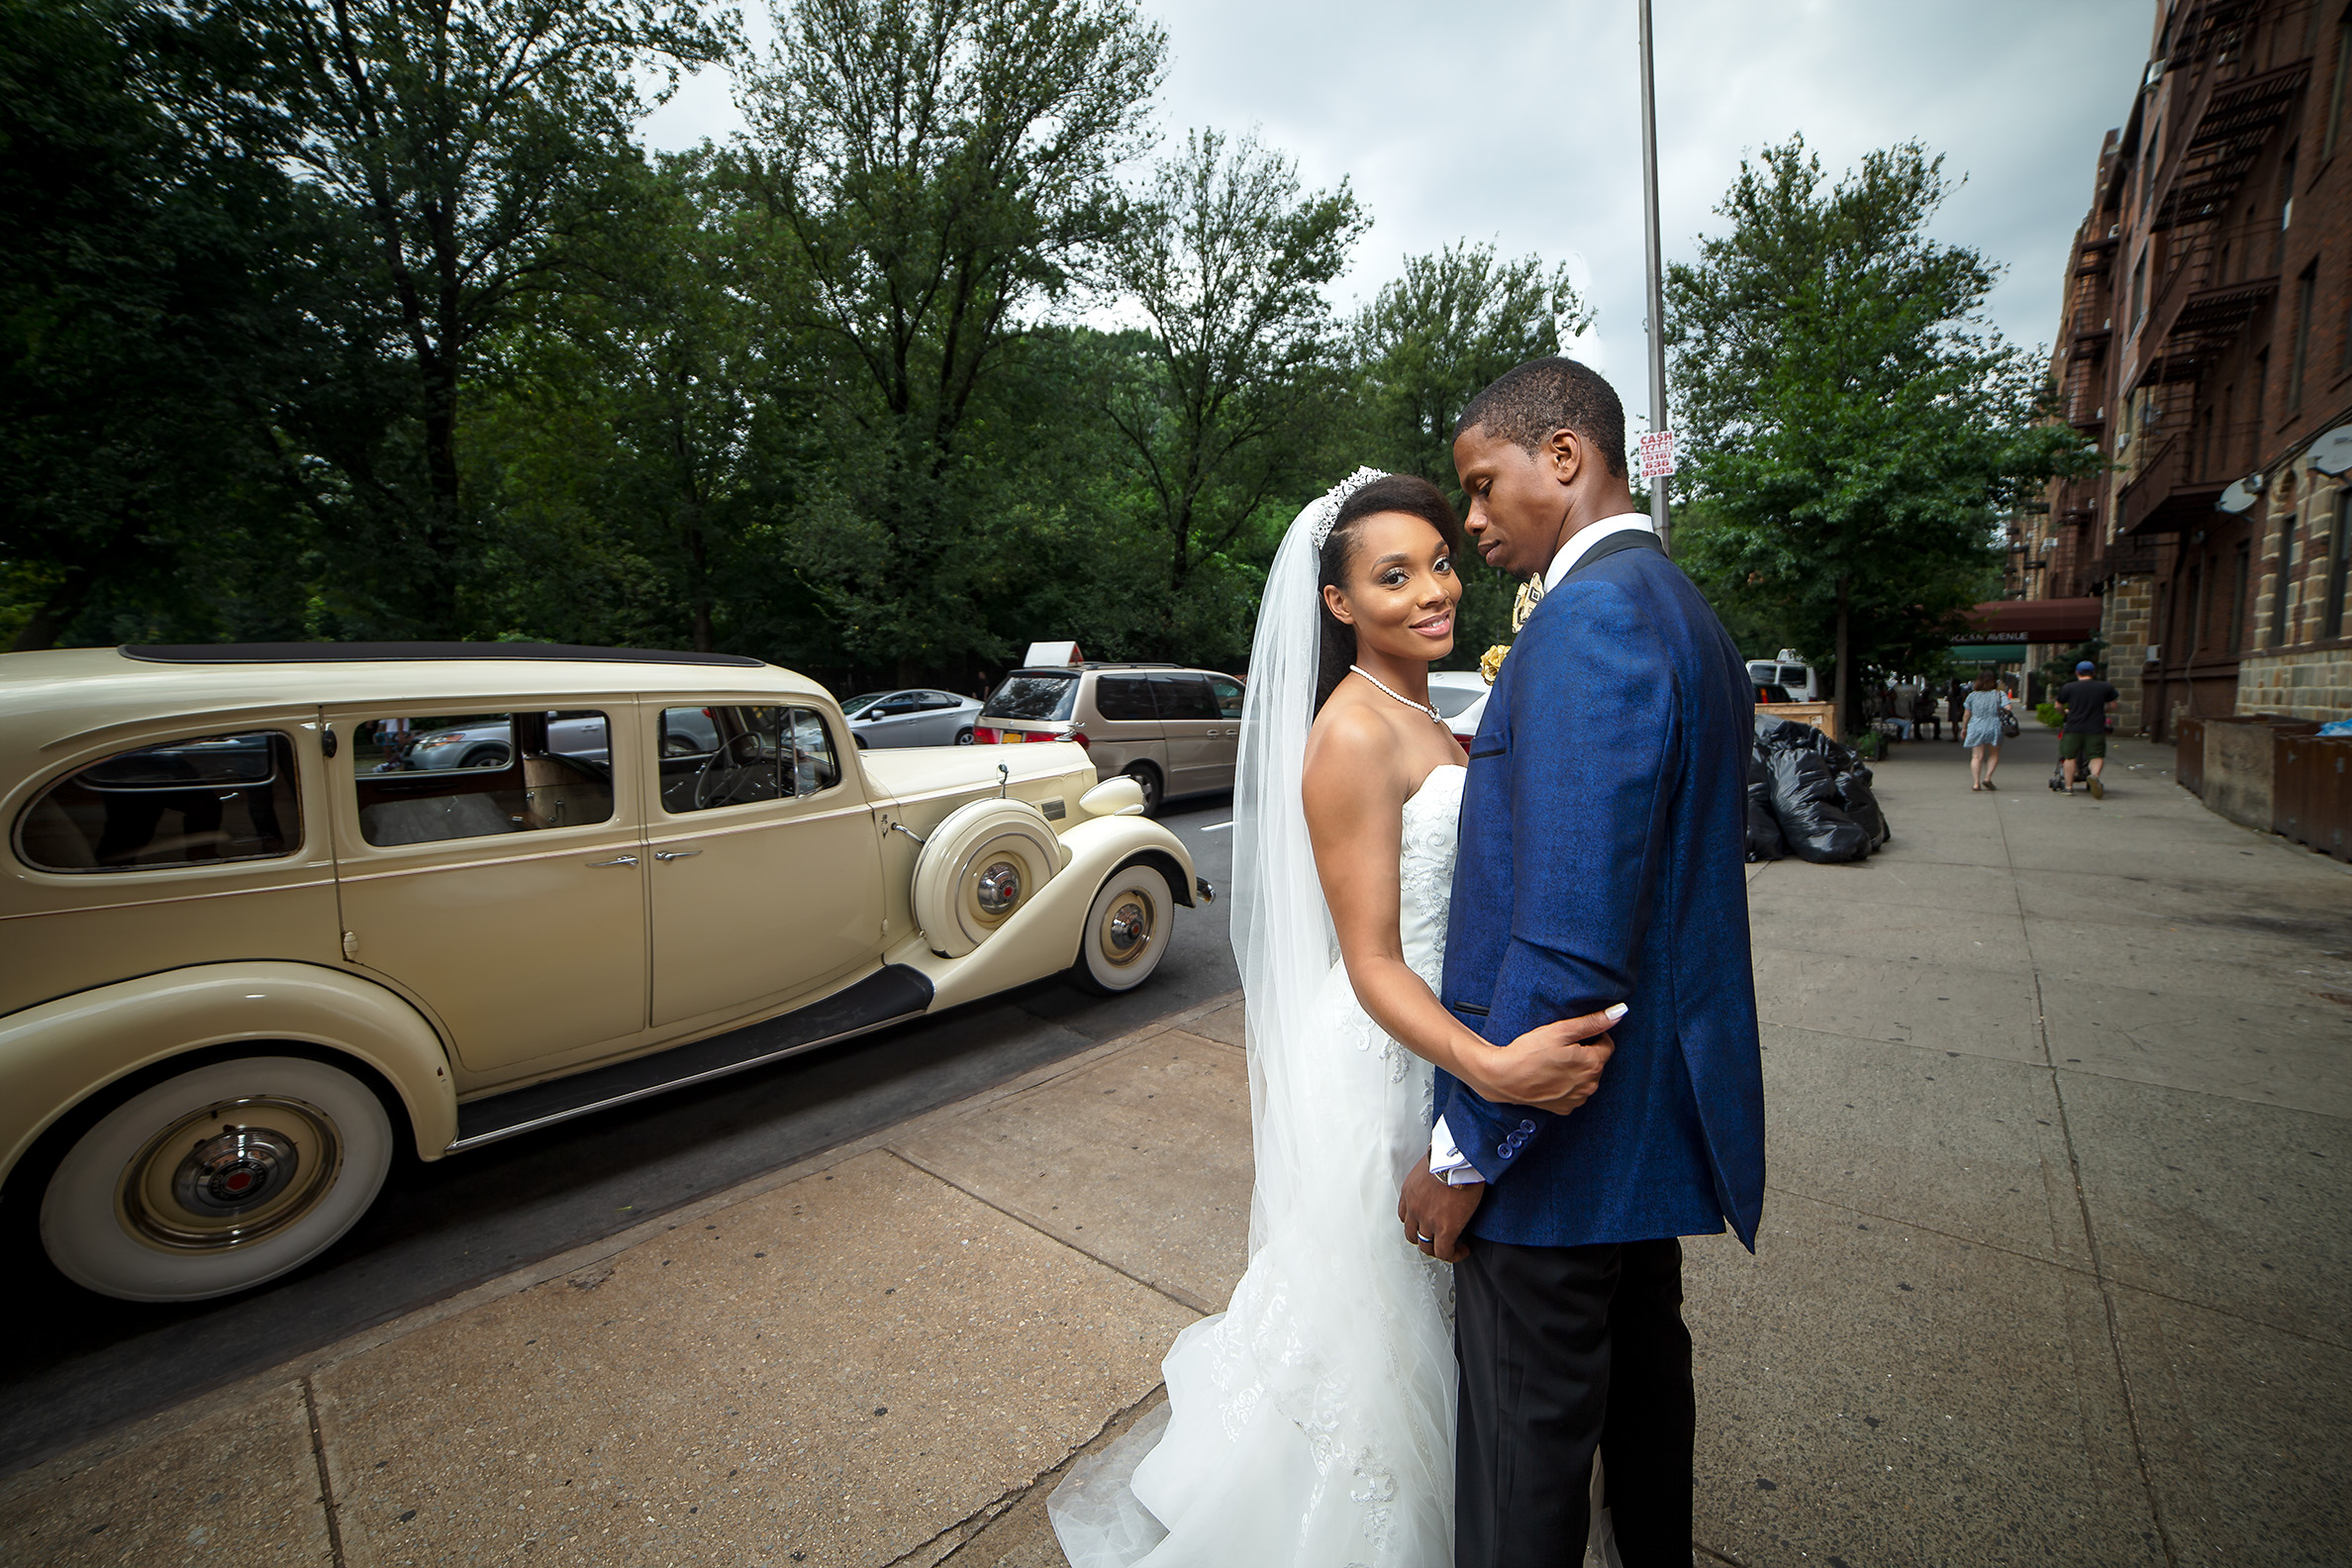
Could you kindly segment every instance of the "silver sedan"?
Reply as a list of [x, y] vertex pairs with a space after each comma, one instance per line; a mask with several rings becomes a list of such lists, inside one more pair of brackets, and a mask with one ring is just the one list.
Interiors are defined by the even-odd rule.
[[848, 699], [841, 705], [853, 737], [861, 749], [972, 743], [973, 727], [983, 705], [977, 700], [934, 689], [905, 689], [870, 693]]

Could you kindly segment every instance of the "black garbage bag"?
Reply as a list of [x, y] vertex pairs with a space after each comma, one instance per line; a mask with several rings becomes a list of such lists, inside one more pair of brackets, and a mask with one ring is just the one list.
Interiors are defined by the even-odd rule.
[[1772, 805], [1790, 851], [1812, 863], [1840, 863], [1862, 860], [1874, 845], [1868, 833], [1846, 810], [1840, 798], [1836, 776], [1827, 757], [1816, 749], [1789, 747], [1773, 749], [1765, 758], [1772, 782]]
[[1838, 797], [1847, 814], [1864, 830], [1873, 850], [1888, 842], [1892, 835], [1884, 814], [1871, 788], [1873, 773], [1867, 765], [1857, 760], [1851, 768], [1837, 774], [1835, 780]]
[[1772, 779], [1763, 757], [1761, 753], [1751, 756], [1746, 803], [1746, 859], [1751, 862], [1776, 860], [1787, 856], [1788, 847], [1772, 804]]

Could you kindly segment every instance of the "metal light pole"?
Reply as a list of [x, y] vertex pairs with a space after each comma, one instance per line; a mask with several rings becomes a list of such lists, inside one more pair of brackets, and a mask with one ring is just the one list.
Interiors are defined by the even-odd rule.
[[[1642, 129], [1642, 153], [1647, 272], [1650, 398], [1650, 428], [1654, 433], [1668, 430], [1664, 360], [1661, 241], [1659, 210], [1651, 0], [1637, 0]], [[1650, 478], [1650, 514], [1656, 534], [1670, 556], [1671, 540], [1666, 478]]]

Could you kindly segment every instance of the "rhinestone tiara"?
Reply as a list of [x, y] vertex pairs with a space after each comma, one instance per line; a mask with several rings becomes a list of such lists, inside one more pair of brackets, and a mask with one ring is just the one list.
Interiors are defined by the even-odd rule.
[[1371, 482], [1388, 476], [1386, 472], [1367, 466], [1360, 466], [1326, 492], [1309, 508], [1313, 541], [1319, 550], [1326, 540], [1335, 523], [1337, 511], [1350, 496]]

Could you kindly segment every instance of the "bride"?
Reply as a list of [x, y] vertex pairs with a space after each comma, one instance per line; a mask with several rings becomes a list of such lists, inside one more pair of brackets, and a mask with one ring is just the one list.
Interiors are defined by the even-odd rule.
[[1070, 1474], [1048, 1509], [1072, 1568], [1428, 1568], [1452, 1561], [1455, 1393], [1450, 1269], [1407, 1240], [1397, 1223], [1399, 1184], [1413, 1161], [1428, 1159], [1433, 1062], [1495, 1101], [1568, 1113], [1592, 1094], [1610, 1050], [1602, 1015], [1541, 1027], [1499, 1049], [1478, 1038], [1438, 1003], [1465, 756], [1426, 698], [1428, 664], [1452, 651], [1462, 529], [1444, 497], [1424, 479], [1360, 470], [1299, 515], [1270, 571], [1253, 646], [1236, 786], [1232, 935], [1246, 996], [1255, 1168], [1249, 1264], [1225, 1311], [1187, 1327], [1164, 1359], [1168, 1406]]

